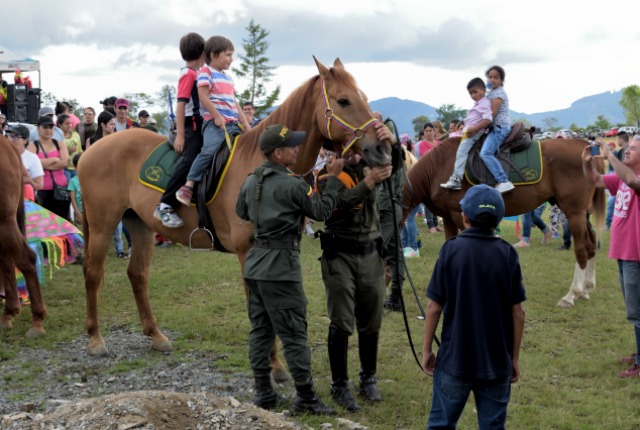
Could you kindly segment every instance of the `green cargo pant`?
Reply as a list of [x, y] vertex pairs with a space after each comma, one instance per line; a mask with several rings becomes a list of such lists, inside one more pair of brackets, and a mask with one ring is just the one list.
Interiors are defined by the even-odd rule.
[[328, 312], [331, 324], [349, 335], [353, 334], [355, 325], [359, 333], [371, 334], [379, 331], [382, 324], [383, 306], [386, 290], [385, 285], [383, 261], [377, 252], [372, 252], [365, 254], [353, 254], [337, 252], [334, 258], [328, 258], [324, 254], [321, 261], [322, 273], [327, 299]]
[[307, 344], [306, 297], [304, 293], [302, 283], [281, 281], [274, 282], [246, 279], [249, 292], [247, 307], [252, 327], [249, 338], [249, 353], [250, 363], [254, 374], [264, 374], [270, 372], [270, 354], [275, 336], [279, 336], [283, 343], [284, 355], [293, 378], [295, 382], [306, 383], [311, 380], [311, 353]]

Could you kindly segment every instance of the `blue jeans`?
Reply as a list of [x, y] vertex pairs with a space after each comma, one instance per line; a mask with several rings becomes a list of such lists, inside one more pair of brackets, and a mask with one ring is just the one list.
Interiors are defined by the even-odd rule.
[[531, 234], [531, 230], [532, 224], [536, 225], [543, 233], [548, 233], [549, 229], [540, 216], [544, 211], [546, 203], [544, 203], [533, 211], [523, 214], [523, 229], [522, 240], [525, 242], [529, 242]]
[[414, 250], [418, 250], [417, 241], [417, 226], [415, 220], [417, 214], [421, 208], [421, 205], [417, 205], [409, 214], [406, 220], [402, 230], [402, 249], [409, 247]]
[[495, 155], [501, 145], [509, 135], [511, 131], [511, 125], [496, 125], [488, 134], [483, 144], [480, 155], [484, 163], [495, 179], [499, 183], [508, 181], [508, 177]]
[[468, 155], [471, 149], [475, 143], [483, 136], [483, 132], [478, 132], [473, 136], [465, 139], [461, 141], [458, 147], [456, 154], [456, 159], [455, 159], [453, 175], [461, 179], [463, 178], [465, 166], [467, 161]]
[[115, 231], [113, 236], [116, 253], [117, 254], [123, 253], [123, 241], [122, 237], [123, 229], [123, 224], [121, 220], [116, 227]]
[[606, 226], [609, 230], [611, 227], [612, 221], [615, 204], [615, 197], [617, 196], [610, 196], [607, 201], [606, 212]]
[[507, 415], [507, 409], [510, 398], [511, 383], [509, 378], [494, 380], [464, 379], [452, 376], [442, 371], [436, 366], [433, 381], [432, 405], [429, 417], [427, 429], [455, 429], [458, 420], [462, 412], [470, 393], [473, 392], [478, 416], [478, 429], [504, 429]]
[[623, 298], [625, 304], [627, 321], [633, 324], [634, 328], [636, 343], [636, 351], [638, 355], [636, 359], [636, 364], [640, 364], [640, 262], [636, 261], [632, 261], [618, 260], [618, 272]]
[[[188, 181], [200, 182], [205, 171], [211, 164], [214, 156], [220, 148], [226, 141], [224, 129], [217, 127], [213, 121], [209, 120], [203, 124], [203, 146], [201, 151], [197, 156], [194, 161], [187, 177]], [[242, 133], [237, 122], [233, 122], [226, 124], [226, 130], [229, 135]]]

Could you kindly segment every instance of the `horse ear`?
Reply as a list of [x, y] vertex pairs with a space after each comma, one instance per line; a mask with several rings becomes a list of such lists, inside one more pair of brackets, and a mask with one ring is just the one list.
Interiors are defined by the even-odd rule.
[[336, 58], [334, 62], [334, 67], [339, 67], [344, 69], [344, 65], [343, 64], [339, 58]]
[[324, 65], [318, 61], [316, 57], [314, 55], [313, 57], [315, 62], [318, 69], [319, 73], [324, 80], [326, 81], [330, 80], [331, 76], [330, 70]]

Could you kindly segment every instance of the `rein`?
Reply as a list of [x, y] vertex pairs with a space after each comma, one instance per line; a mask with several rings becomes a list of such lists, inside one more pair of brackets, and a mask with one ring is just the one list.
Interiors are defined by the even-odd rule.
[[363, 137], [366, 131], [375, 124], [380, 121], [375, 118], [371, 118], [359, 127], [355, 127], [334, 113], [329, 103], [325, 80], [322, 80], [323, 97], [325, 108], [326, 129], [329, 139], [332, 140], [330, 126], [331, 128], [331, 120], [334, 119], [337, 124], [351, 132], [352, 135], [345, 145], [342, 153], [342, 157], [346, 153], [355, 142]]

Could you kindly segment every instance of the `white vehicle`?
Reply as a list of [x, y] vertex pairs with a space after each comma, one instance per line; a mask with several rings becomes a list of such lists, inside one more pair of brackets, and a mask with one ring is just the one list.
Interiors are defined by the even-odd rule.
[[623, 126], [618, 129], [618, 133], [623, 132], [623, 131], [630, 135], [634, 135], [637, 131], [637, 128], [633, 126]]

